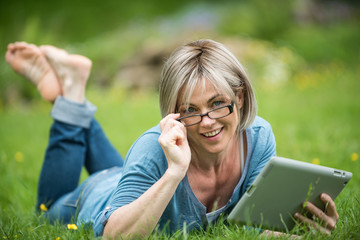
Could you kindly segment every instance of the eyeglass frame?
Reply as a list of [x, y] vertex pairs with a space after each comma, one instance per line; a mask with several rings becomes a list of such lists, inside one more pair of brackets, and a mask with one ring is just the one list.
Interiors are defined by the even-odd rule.
[[[187, 125], [186, 125], [183, 123], [185, 127], [188, 127], [193, 126], [202, 122], [204, 116], [206, 116], [211, 119], [220, 119], [225, 117], [233, 113], [233, 109], [234, 103], [232, 100], [231, 103], [227, 105], [213, 109], [203, 114], [196, 114], [183, 117], [176, 119], [177, 121], [181, 122], [182, 119], [184, 119], [192, 117], [200, 116], [201, 118], [199, 122], [193, 124]], [[213, 118], [209, 116], [209, 112], [210, 113], [217, 110], [218, 110], [224, 108], [228, 108], [230, 112], [228, 114], [221, 117]]]

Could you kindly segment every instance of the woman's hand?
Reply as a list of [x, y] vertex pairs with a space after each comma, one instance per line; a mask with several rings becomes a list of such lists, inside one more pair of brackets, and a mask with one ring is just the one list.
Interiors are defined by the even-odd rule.
[[318, 208], [310, 202], [306, 202], [304, 205], [305, 210], [306, 210], [311, 214], [313, 215], [313, 219], [308, 218], [298, 212], [294, 214], [294, 216], [297, 220], [306, 224], [307, 225], [311, 226], [320, 231], [330, 235], [332, 230], [336, 229], [336, 223], [339, 217], [338, 213], [337, 213], [335, 204], [333, 200], [328, 194], [322, 193], [320, 197], [321, 201], [325, 202], [326, 208], [325, 212]]
[[158, 140], [164, 152], [168, 162], [168, 170], [174, 170], [173, 173], [178, 174], [182, 174], [182, 177], [184, 177], [189, 166], [191, 158], [191, 153], [187, 138], [186, 129], [183, 124], [175, 120], [180, 117], [180, 114], [170, 114], [160, 121], [161, 134]]

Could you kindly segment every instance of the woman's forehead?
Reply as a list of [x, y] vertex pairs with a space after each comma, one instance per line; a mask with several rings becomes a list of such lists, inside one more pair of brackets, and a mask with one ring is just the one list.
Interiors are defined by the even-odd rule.
[[215, 97], [221, 97], [230, 98], [226, 92], [226, 91], [214, 85], [211, 81], [207, 80], [201, 80], [191, 89], [187, 88], [187, 84], [182, 87], [177, 100], [178, 106], [183, 104], [187, 104], [199, 102], [206, 102], [211, 99]]

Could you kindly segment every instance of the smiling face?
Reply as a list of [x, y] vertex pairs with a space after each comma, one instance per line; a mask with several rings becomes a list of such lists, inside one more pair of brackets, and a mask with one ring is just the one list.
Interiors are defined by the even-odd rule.
[[[236, 133], [236, 130], [239, 123], [238, 110], [234, 104], [234, 112], [220, 119], [211, 119], [207, 116], [203, 117], [201, 122], [193, 126], [187, 127], [187, 134], [190, 148], [199, 155], [208, 154], [219, 154], [224, 152]], [[186, 116], [196, 114], [203, 114], [216, 108], [227, 105], [231, 103], [231, 98], [223, 92], [221, 92], [206, 79], [205, 82], [199, 81], [194, 90], [189, 101], [190, 102], [181, 102], [184, 98], [185, 87], [183, 87], [179, 95], [177, 105], [178, 112], [183, 116]], [[241, 99], [238, 99], [238, 103], [241, 104]]]

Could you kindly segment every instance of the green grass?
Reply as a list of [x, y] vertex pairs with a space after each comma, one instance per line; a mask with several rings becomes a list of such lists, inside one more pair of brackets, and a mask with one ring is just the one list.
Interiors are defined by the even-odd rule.
[[[330, 61], [320, 64], [297, 61], [283, 50], [269, 43], [252, 40], [252, 47], [258, 50], [254, 54], [261, 57], [255, 59], [250, 50], [243, 60], [249, 64], [250, 76], [254, 76], [254, 83], [259, 106], [259, 114], [271, 123], [277, 142], [277, 155], [309, 162], [315, 161], [326, 166], [347, 170], [353, 172], [353, 178], [345, 189], [336, 200], [337, 207], [340, 217], [337, 227], [330, 239], [360, 239], [360, 187], [360, 159], [355, 159], [360, 153], [360, 104], [358, 97], [360, 68], [337, 61]], [[34, 213], [37, 183], [52, 121], [48, 114], [52, 106], [36, 99], [26, 104], [19, 103], [0, 108], [0, 238], [7, 239], [86, 239], [93, 239], [92, 229], [84, 228], [70, 230], [60, 224], [51, 225], [42, 218]], [[129, 92], [119, 86], [104, 90], [91, 85], [86, 96], [99, 107], [96, 116], [111, 141], [121, 154], [125, 155], [130, 146], [144, 131], [157, 124], [161, 119], [158, 104], [158, 97], [156, 92], [135, 91]], [[217, 224], [204, 232], [187, 233], [186, 231], [176, 233], [172, 236], [159, 233], [153, 234], [149, 239], [189, 239], [237, 239], [242, 238], [251, 239], [258, 238], [258, 234], [250, 231], [244, 231], [240, 226]], [[271, 74], [285, 69], [287, 73], [285, 80], [276, 83], [269, 81]], [[322, 235], [314, 235], [308, 232], [304, 234], [305, 239], [328, 238]], [[285, 64], [273, 67], [272, 63], [281, 61]], [[264, 64], [270, 64], [272, 71], [268, 71]], [[293, 65], [293, 69], [287, 69], [286, 65]], [[88, 175], [83, 171], [82, 180]]]
[[[246, 66], [254, 82], [259, 106], [259, 114], [271, 123], [276, 137], [278, 155], [309, 162], [316, 160], [320, 164], [353, 172], [353, 178], [345, 189], [336, 200], [337, 207], [340, 217], [337, 227], [330, 239], [360, 239], [360, 176], [360, 159], [355, 160], [354, 156], [360, 155], [360, 104], [358, 93], [360, 86], [359, 50], [358, 7], [353, 11], [357, 12], [352, 19], [322, 25], [313, 23], [300, 25], [295, 22], [292, 13], [294, 9], [292, 2], [277, 0], [278, 5], [264, 1], [221, 2], [221, 6], [216, 4], [199, 5], [205, 13], [215, 7], [219, 21], [214, 32], [215, 36], [229, 37], [235, 40], [242, 36], [240, 43], [234, 50], [239, 50], [239, 58]], [[154, 3], [111, 1], [99, 7], [97, 0], [88, 2], [86, 8], [81, 1], [50, 2], [36, 1], [21, 4], [17, 1], [5, 1], [0, 11], [0, 34], [0, 53], [4, 55], [7, 43], [21, 39], [38, 44], [52, 44], [89, 57], [93, 60], [94, 66], [87, 97], [98, 106], [97, 118], [111, 141], [123, 156], [140, 134], [160, 121], [157, 92], [128, 92], [122, 88], [98, 89], [98, 85], [113, 86], [114, 76], [122, 63], [135, 54], [151, 36], [158, 36], [165, 43], [177, 38], [182, 42], [187, 33], [180, 29], [176, 29], [177, 34], [162, 33], [158, 26], [159, 17], [165, 22], [176, 23], [170, 13], [185, 11], [183, 7], [192, 1], [177, 3], [159, 0]], [[30, 84], [14, 74], [4, 60], [0, 60], [0, 239], [93, 239], [92, 229], [69, 230], [60, 224], [51, 225], [34, 213], [37, 183], [52, 120], [49, 116], [50, 104], [39, 101], [40, 97]], [[217, 224], [205, 232], [187, 233], [176, 232], [172, 239], [251, 239], [258, 238], [258, 234], [234, 225]], [[306, 233], [303, 239], [324, 238], [328, 237]], [[168, 239], [167, 235], [156, 233], [149, 239]], [[24, 104], [18, 102], [25, 99], [36, 99]], [[280, 73], [281, 80], [276, 83], [272, 82]], [[203, 34], [197, 32], [193, 38], [197, 38]], [[82, 180], [88, 175], [83, 171]]]
[[[337, 227], [330, 239], [359, 238], [360, 212], [359, 193], [360, 179], [358, 174], [360, 170], [360, 160], [351, 161], [351, 153], [360, 154], [360, 106], [357, 95], [360, 84], [356, 80], [359, 72], [341, 67], [324, 68], [315, 66], [312, 70], [312, 84], [305, 84], [307, 79], [296, 78], [276, 88], [267, 88], [260, 82], [255, 82], [259, 108], [259, 115], [271, 122], [277, 141], [278, 155], [310, 162], [316, 157], [320, 164], [353, 172], [354, 176], [345, 189], [336, 200], [337, 207], [340, 217]], [[65, 239], [93, 239], [92, 229], [82, 228], [75, 230], [70, 230], [60, 224], [51, 225], [34, 213], [33, 208], [35, 203], [37, 182], [43, 156], [47, 143], [48, 131], [52, 121], [49, 116], [50, 104], [35, 101], [27, 105], [19, 105], [4, 109], [0, 114], [0, 220], [0, 237], [4, 239]], [[136, 138], [147, 129], [158, 123], [160, 118], [156, 93], [142, 92], [127, 92], [122, 89], [101, 90], [97, 89], [88, 89], [88, 96], [98, 107], [96, 117], [115, 146], [124, 155]], [[250, 231], [244, 231], [240, 226], [219, 224], [204, 232], [184, 233], [179, 232], [172, 236], [173, 239], [201, 239], [216, 238], [220, 239], [257, 238], [257, 234]], [[171, 236], [157, 233], [149, 237], [153, 239], [166, 239]], [[324, 236], [305, 233], [305, 239], [328, 238]], [[81, 179], [87, 178], [85, 171]]]

